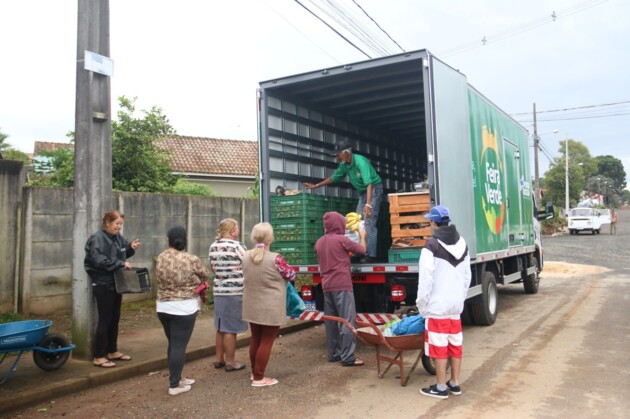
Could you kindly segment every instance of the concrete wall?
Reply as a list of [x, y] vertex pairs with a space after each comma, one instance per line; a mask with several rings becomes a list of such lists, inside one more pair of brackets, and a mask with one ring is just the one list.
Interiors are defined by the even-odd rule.
[[[253, 225], [259, 221], [258, 201], [238, 198], [210, 198], [193, 196], [138, 193], [115, 193], [116, 207], [126, 215], [122, 235], [129, 241], [139, 237], [142, 243], [135, 256], [129, 260], [133, 266], [149, 268], [153, 289], [152, 293], [124, 295], [125, 301], [134, 301], [155, 297], [154, 258], [167, 248], [166, 232], [172, 225], [181, 224], [187, 228], [189, 236], [188, 251], [197, 255], [207, 267], [208, 249], [215, 237], [220, 220], [228, 217], [237, 219], [241, 225], [243, 238], [249, 248], [249, 233]], [[19, 259], [20, 273], [19, 311], [42, 316], [59, 310], [71, 311], [72, 267], [73, 189], [25, 187], [22, 208], [24, 222], [20, 239], [24, 250]], [[12, 301], [13, 290], [2, 285], [2, 295], [11, 294]]]
[[25, 171], [21, 162], [5, 160], [0, 160], [0, 238], [2, 245], [0, 245], [0, 312], [11, 311], [14, 306], [15, 289], [17, 274], [17, 267], [16, 262], [19, 255], [19, 243], [17, 239], [20, 229], [20, 205], [22, 194], [22, 186], [25, 180]]

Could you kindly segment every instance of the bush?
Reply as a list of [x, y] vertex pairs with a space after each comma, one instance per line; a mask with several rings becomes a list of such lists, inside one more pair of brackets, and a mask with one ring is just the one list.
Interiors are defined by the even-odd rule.
[[560, 212], [560, 207], [554, 207], [554, 211], [555, 217], [549, 220], [541, 221], [541, 229], [543, 235], [551, 235], [557, 232], [562, 230], [567, 224], [565, 218], [559, 216]]
[[198, 184], [190, 182], [184, 179], [179, 178], [177, 182], [172, 188], [172, 193], [177, 194], [189, 195], [210, 196], [218, 196], [211, 188], [206, 185]]

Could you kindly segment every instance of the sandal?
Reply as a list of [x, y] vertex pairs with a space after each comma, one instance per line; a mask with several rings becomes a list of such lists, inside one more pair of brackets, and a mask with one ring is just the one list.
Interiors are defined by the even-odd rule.
[[225, 367], [225, 371], [229, 372], [241, 370], [245, 368], [246, 367], [244, 364], [236, 363], [232, 365], [226, 365]]
[[132, 359], [129, 355], [123, 354], [121, 353], [120, 355], [113, 357], [108, 356], [108, 358], [111, 362], [113, 360], [122, 361], [131, 361]]
[[278, 380], [273, 378], [266, 377], [261, 380], [257, 381], [256, 380], [252, 381], [251, 385], [254, 387], [259, 387], [270, 386], [274, 385], [278, 383]]
[[219, 369], [225, 367], [226, 365], [226, 363], [222, 361], [217, 361], [213, 362], [214, 369]]
[[115, 363], [108, 360], [100, 362], [93, 362], [93, 365], [97, 367], [108, 368], [112, 368], [116, 366], [116, 364]]
[[353, 362], [343, 363], [341, 364], [345, 367], [363, 366], [364, 365], [364, 361], [359, 359], [355, 359]]

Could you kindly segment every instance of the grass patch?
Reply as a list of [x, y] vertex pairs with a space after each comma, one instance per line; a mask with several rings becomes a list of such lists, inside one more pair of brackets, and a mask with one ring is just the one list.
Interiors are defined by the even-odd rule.
[[148, 310], [151, 311], [155, 311], [156, 304], [154, 299], [149, 299], [135, 302], [126, 302], [122, 304], [122, 310], [127, 311], [144, 311]]
[[12, 312], [7, 312], [3, 313], [0, 313], [0, 324], [21, 321], [25, 320], [24, 318], [21, 314]]

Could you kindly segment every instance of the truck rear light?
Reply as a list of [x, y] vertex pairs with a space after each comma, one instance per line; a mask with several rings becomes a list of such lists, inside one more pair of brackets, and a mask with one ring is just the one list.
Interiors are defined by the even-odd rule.
[[301, 288], [301, 296], [302, 300], [307, 301], [312, 301], [313, 299], [313, 289], [311, 285], [303, 285]]
[[405, 300], [406, 296], [406, 291], [404, 286], [402, 285], [393, 285], [391, 288], [391, 298], [393, 302], [400, 302]]

